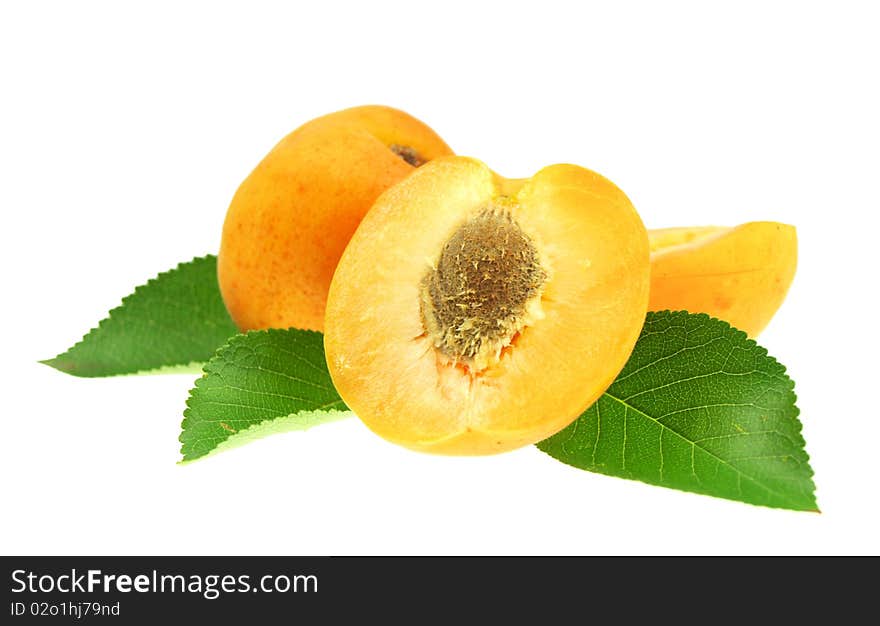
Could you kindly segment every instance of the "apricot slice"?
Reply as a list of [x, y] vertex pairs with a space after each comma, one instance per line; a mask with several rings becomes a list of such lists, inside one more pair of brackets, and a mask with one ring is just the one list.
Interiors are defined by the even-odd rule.
[[241, 330], [293, 327], [322, 330], [327, 291], [338, 259], [359, 222], [380, 193], [411, 173], [421, 164], [439, 156], [453, 154], [444, 141], [425, 124], [401, 111], [382, 106], [362, 106], [333, 113], [306, 123], [282, 139], [241, 184], [231, 202], [225, 220], [218, 259], [218, 278], [222, 296], [232, 318]]
[[565, 427], [601, 395], [627, 361], [645, 319], [649, 285], [649, 251], [647, 233], [635, 209], [621, 190], [597, 173], [572, 165], [552, 165], [528, 179], [506, 180], [475, 159], [448, 157], [435, 160], [380, 196], [355, 233], [337, 266], [328, 297], [325, 324], [325, 349], [331, 377], [344, 400], [369, 428], [388, 440], [421, 451], [450, 454], [487, 454], [510, 450], [542, 439]]
[[649, 231], [651, 250], [651, 269], [650, 310], [682, 310], [705, 313], [724, 320], [754, 337], [765, 328], [783, 301], [795, 274], [797, 262], [797, 239], [795, 227], [777, 222], [752, 222], [733, 227], [715, 227], [669, 228]]

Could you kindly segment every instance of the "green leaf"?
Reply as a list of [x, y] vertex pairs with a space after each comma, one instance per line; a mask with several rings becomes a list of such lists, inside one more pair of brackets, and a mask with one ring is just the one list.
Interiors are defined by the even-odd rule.
[[572, 424], [536, 446], [564, 463], [583, 469], [657, 485], [772, 507], [817, 511], [812, 473], [801, 433], [793, 381], [785, 375], [785, 368], [742, 332], [708, 315], [669, 311], [650, 313], [629, 361], [605, 394]]
[[[271, 432], [299, 429], [345, 417], [338, 412], [348, 410], [334, 387], [327, 368], [323, 348], [323, 335], [317, 332], [294, 329], [282, 330], [271, 329], [233, 336], [205, 366], [204, 373], [190, 393], [182, 424], [181, 451], [184, 461], [194, 460], [213, 451], [236, 435], [241, 434], [241, 439], [227, 442], [228, 447]], [[286, 418], [277, 424], [269, 423], [279, 418]], [[256, 426], [255, 430], [248, 433], [242, 432]]]
[[78, 343], [59, 356], [41, 362], [75, 376], [94, 377], [136, 373], [150, 370], [179, 371], [179, 367], [207, 361], [219, 346], [237, 331], [222, 302], [216, 276], [216, 257], [209, 255], [183, 263], [140, 286]]
[[227, 438], [218, 444], [208, 452], [186, 458], [181, 462], [188, 462], [209, 456], [239, 447], [270, 435], [294, 431], [306, 430], [314, 426], [324, 424], [354, 416], [351, 411], [329, 410], [317, 410], [315, 411], [304, 411], [277, 418], [271, 418], [247, 427], [234, 433], [230, 433]]

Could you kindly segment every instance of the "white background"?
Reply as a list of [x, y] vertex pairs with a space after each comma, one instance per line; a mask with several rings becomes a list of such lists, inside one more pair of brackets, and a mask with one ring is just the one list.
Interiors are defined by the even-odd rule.
[[[0, 271], [2, 275], [2, 400], [0, 553], [381, 554], [879, 553], [877, 276], [880, 151], [877, 22], [869, 3], [713, 3], [445, 2], [398, 2], [241, 4], [142, 3], [3, 3], [0, 13]], [[802, 259], [789, 298], [759, 341], [786, 365], [795, 382], [822, 515], [772, 510], [582, 472], [557, 463], [532, 447], [485, 459], [426, 456], [387, 444], [354, 419], [274, 437], [186, 466], [177, 465], [179, 424], [193, 375], [76, 379], [36, 363], [74, 343], [136, 285], [190, 257], [216, 251], [226, 206], [239, 182], [279, 138], [314, 116], [365, 102], [394, 105], [428, 122], [458, 153], [479, 157], [504, 176], [528, 176], [551, 162], [575, 162], [603, 173], [625, 189], [649, 227], [775, 220], [797, 225]]]

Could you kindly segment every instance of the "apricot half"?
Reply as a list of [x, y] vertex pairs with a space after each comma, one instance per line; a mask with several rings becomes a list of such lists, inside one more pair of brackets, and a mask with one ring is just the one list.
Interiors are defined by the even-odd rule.
[[306, 123], [282, 139], [241, 184], [231, 202], [224, 224], [218, 260], [218, 278], [222, 296], [232, 318], [241, 330], [293, 327], [322, 330], [327, 291], [338, 259], [361, 219], [381, 192], [410, 174], [421, 164], [439, 156], [453, 154], [443, 140], [426, 125], [402, 111], [382, 106], [362, 106], [333, 113]]
[[650, 310], [671, 309], [705, 313], [724, 320], [754, 337], [765, 328], [783, 301], [795, 274], [797, 262], [797, 236], [794, 226], [773, 222], [752, 222], [733, 227], [703, 227], [659, 229], [649, 231], [651, 250], [651, 271]]
[[429, 163], [380, 196], [355, 233], [339, 262], [329, 291], [325, 323], [325, 347], [329, 370], [341, 396], [368, 427], [388, 440], [421, 451], [451, 454], [485, 454], [505, 451], [541, 440], [569, 424], [602, 394], [624, 365], [644, 323], [649, 289], [649, 248], [646, 230], [631, 203], [620, 189], [597, 173], [572, 165], [552, 165], [528, 179], [506, 180], [475, 159], [448, 156]]

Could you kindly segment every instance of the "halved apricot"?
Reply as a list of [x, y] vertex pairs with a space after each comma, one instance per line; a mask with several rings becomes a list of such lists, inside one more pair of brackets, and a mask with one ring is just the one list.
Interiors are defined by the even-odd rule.
[[752, 222], [733, 227], [715, 227], [669, 228], [649, 231], [651, 250], [651, 285], [649, 310], [672, 309], [706, 313], [723, 320], [755, 337], [765, 328], [783, 301], [795, 274], [797, 262], [797, 239], [795, 227], [777, 222]]
[[364, 214], [381, 192], [408, 175], [424, 162], [453, 152], [426, 124], [401, 111], [383, 106], [361, 106], [332, 113], [306, 123], [282, 139], [243, 181], [233, 197], [226, 216], [218, 260], [218, 278], [222, 296], [231, 317], [241, 330], [295, 327], [322, 331], [327, 291], [339, 257]]
[[421, 451], [451, 454], [485, 454], [505, 451], [541, 440], [569, 424], [601, 395], [626, 363], [645, 319], [649, 285], [649, 250], [646, 229], [624, 192], [599, 174], [573, 165], [552, 165], [528, 179], [506, 180], [475, 159], [448, 156], [427, 164], [379, 197], [356, 231], [340, 260], [329, 290], [325, 322], [325, 347], [330, 374], [342, 398], [373, 431], [393, 442]]

